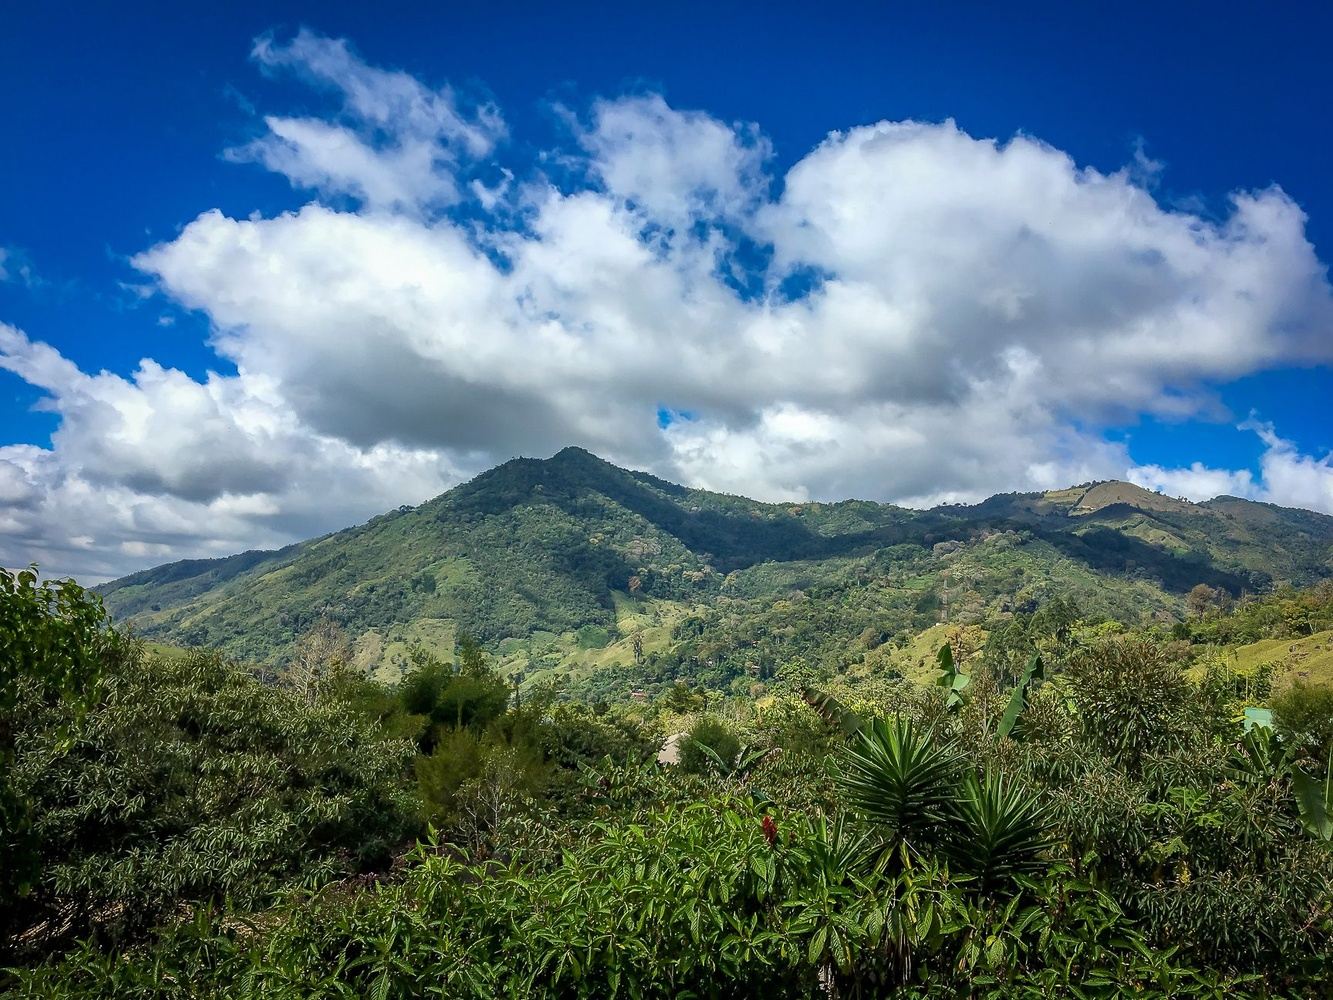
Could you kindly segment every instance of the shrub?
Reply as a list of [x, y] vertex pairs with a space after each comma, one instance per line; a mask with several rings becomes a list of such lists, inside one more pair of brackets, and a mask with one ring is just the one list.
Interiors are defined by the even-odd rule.
[[842, 734], [837, 726], [828, 722], [806, 702], [797, 697], [778, 697], [762, 716], [762, 731], [771, 743], [786, 753], [794, 753], [821, 757], [834, 749]]
[[399, 685], [399, 698], [406, 714], [424, 717], [429, 724], [421, 739], [421, 749], [429, 754], [448, 730], [466, 728], [480, 732], [505, 712], [510, 696], [509, 687], [485, 662], [475, 644], [469, 644], [463, 647], [463, 658], [458, 669], [419, 648], [412, 652], [413, 667]]
[[580, 842], [554, 853], [519, 854], [510, 865], [467, 863], [426, 846], [402, 880], [357, 895], [331, 894], [273, 913], [258, 935], [229, 933], [203, 921], [177, 928], [155, 952], [128, 962], [86, 950], [66, 964], [23, 974], [25, 995], [59, 998], [115, 996], [254, 998], [318, 996], [408, 998], [429, 996], [550, 998], [629, 997], [901, 997], [907, 1000], [968, 995], [1008, 998], [1245, 995], [1225, 973], [1198, 973], [1166, 953], [1152, 954], [1112, 898], [1060, 868], [1002, 894], [978, 898], [931, 862], [891, 875], [865, 863], [862, 837], [842, 823], [793, 817], [765, 825], [744, 802], [723, 798], [592, 825]]
[[1333, 688], [1311, 684], [1299, 678], [1289, 687], [1272, 696], [1271, 704], [1277, 729], [1284, 739], [1298, 752], [1326, 760], [1333, 749]]
[[1067, 684], [1077, 704], [1083, 737], [1111, 757], [1132, 765], [1150, 751], [1163, 749], [1178, 741], [1192, 723], [1181, 713], [1191, 689], [1180, 664], [1168, 658], [1159, 645], [1140, 639], [1112, 638], [1100, 642], [1072, 661], [1066, 671]]
[[15, 775], [33, 802], [33, 829], [41, 845], [40, 872], [26, 919], [34, 926], [56, 916], [69, 932], [122, 937], [143, 930], [186, 901], [260, 902], [293, 879], [307, 885], [385, 865], [414, 826], [416, 807], [405, 779], [411, 744], [389, 740], [345, 702], [329, 698], [308, 702], [301, 694], [265, 685], [211, 653], [194, 651], [184, 656], [137, 657], [106, 671], [98, 700], [80, 720], [67, 705], [25, 701]]
[[727, 724], [714, 716], [702, 716], [689, 730], [687, 739], [681, 741], [679, 765], [685, 773], [698, 774], [710, 773], [717, 768], [717, 762], [701, 747], [705, 747], [721, 761], [724, 767], [731, 767], [741, 751], [741, 741]]
[[111, 628], [99, 598], [71, 581], [39, 581], [35, 568], [16, 573], [0, 568], [0, 859], [0, 933], [17, 915], [13, 912], [39, 875], [42, 855], [41, 830], [37, 828], [32, 784], [23, 780], [18, 751], [19, 736], [26, 736], [32, 714], [42, 712], [54, 720], [43, 748], [57, 757], [65, 750], [70, 726], [80, 719], [95, 696], [101, 674], [140, 654], [136, 644]]
[[584, 625], [577, 630], [577, 645], [583, 649], [601, 649], [608, 645], [611, 640], [611, 635], [607, 628], [595, 625]]

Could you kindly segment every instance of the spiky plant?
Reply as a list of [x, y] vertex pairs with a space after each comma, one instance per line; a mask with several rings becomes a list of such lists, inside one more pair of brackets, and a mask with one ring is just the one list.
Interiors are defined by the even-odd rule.
[[877, 719], [866, 726], [843, 752], [839, 780], [852, 807], [867, 818], [888, 828], [887, 847], [918, 849], [924, 836], [939, 827], [948, 813], [953, 797], [953, 785], [960, 766], [960, 756], [953, 741], [935, 741], [930, 730], [919, 730], [909, 718], [898, 717], [891, 720]]
[[959, 870], [975, 875], [985, 890], [1016, 876], [1041, 870], [1046, 866], [1039, 856], [1050, 846], [1050, 820], [1039, 798], [997, 772], [988, 771], [983, 774], [969, 773], [962, 782], [950, 812], [950, 835], [946, 843], [946, 853]]

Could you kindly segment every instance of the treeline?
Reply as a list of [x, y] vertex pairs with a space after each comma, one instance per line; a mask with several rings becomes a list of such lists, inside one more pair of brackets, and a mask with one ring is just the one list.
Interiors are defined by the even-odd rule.
[[1201, 585], [1190, 592], [1192, 619], [1179, 625], [1174, 634], [1192, 642], [1231, 645], [1243, 645], [1271, 638], [1300, 638], [1333, 628], [1333, 581], [1326, 581], [1311, 588], [1301, 589], [1285, 587], [1272, 594], [1236, 602], [1227, 594]]

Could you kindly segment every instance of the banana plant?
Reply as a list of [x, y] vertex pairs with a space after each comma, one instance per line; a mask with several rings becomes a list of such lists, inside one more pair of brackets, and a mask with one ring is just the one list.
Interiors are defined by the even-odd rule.
[[963, 702], [963, 693], [970, 683], [971, 677], [957, 668], [950, 645], [946, 643], [940, 649], [937, 655], [937, 659], [941, 672], [937, 685], [947, 690], [946, 705], [950, 710], [956, 710]]
[[846, 708], [833, 696], [810, 687], [802, 689], [802, 698], [828, 725], [837, 727], [846, 737], [854, 736], [865, 728], [866, 722], [862, 716]]
[[1265, 783], [1293, 769], [1289, 767], [1289, 755], [1287, 749], [1278, 738], [1271, 726], [1255, 726], [1244, 731], [1229, 756], [1226, 768], [1228, 774], [1236, 781], [1250, 784]]
[[1011, 693], [1010, 699], [997, 730], [998, 735], [1003, 737], [1011, 734], [1021, 714], [1026, 707], [1028, 690], [1034, 680], [1044, 678], [1044, 665], [1039, 652], [1033, 652], [1023, 672]]
[[761, 747], [741, 747], [734, 760], [728, 762], [711, 747], [702, 741], [686, 736], [708, 760], [710, 765], [722, 776], [744, 781], [753, 773], [756, 768], [775, 751]]
[[1291, 776], [1303, 826], [1314, 837], [1325, 844], [1333, 846], [1333, 757], [1326, 767], [1326, 774], [1322, 782], [1298, 767], [1291, 767]]
[[1249, 733], [1256, 729], [1266, 730], [1271, 732], [1274, 728], [1272, 709], [1252, 706], [1244, 708], [1241, 718], [1244, 732]]

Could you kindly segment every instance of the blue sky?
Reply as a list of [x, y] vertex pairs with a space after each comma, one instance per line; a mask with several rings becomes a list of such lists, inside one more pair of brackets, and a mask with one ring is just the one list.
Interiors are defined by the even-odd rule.
[[[1321, 116], [1333, 90], [1326, 50], [1333, 12], [1318, 5], [989, 5], [647, 5], [395, 5], [230, 4], [201, 12], [188, 5], [29, 5], [2, 15], [0, 133], [10, 138], [0, 162], [0, 322], [14, 330], [0, 384], [0, 558], [98, 577], [176, 557], [282, 542], [426, 496], [511, 454], [539, 454], [563, 438], [675, 478], [769, 497], [862, 495], [917, 504], [1112, 473], [1201, 498], [1220, 491], [1333, 510], [1330, 312], [1322, 267], [1333, 247], [1333, 144]], [[475, 262], [430, 241], [445, 228], [524, 287], [489, 290], [523, 313], [489, 334], [442, 291], [405, 298], [380, 293], [306, 329], [293, 316], [312, 304], [283, 299], [313, 271], [348, 288], [362, 258], [313, 262], [314, 247], [394, 248], [396, 269], [433, 282], [457, 264], [462, 295]], [[1040, 340], [978, 324], [963, 266], [985, 268], [1010, 328], [1029, 314], [1067, 325]], [[601, 224], [669, 271], [620, 274], [641, 299], [596, 299], [593, 279], [610, 272]], [[361, 84], [428, 106], [429, 125], [404, 126], [352, 105]], [[1125, 198], [1089, 194], [1086, 170], [1145, 200], [1113, 244], [1086, 245]], [[928, 217], [885, 206], [882, 174], [917, 166]], [[941, 236], [959, 213], [991, 211], [980, 265]], [[1059, 214], [1040, 201], [977, 206], [978, 192], [993, 184], [996, 201], [1040, 192], [1043, 172], [1076, 186]], [[959, 445], [934, 472], [927, 459], [951, 431], [995, 430], [995, 463]], [[366, 144], [355, 165], [319, 160], [333, 128]], [[930, 128], [895, 135], [893, 156], [851, 130], [912, 120]], [[1033, 231], [1050, 244], [1012, 275], [993, 265]], [[803, 237], [835, 217], [867, 223], [868, 232], [836, 231], [837, 254]], [[845, 393], [803, 384], [812, 364], [857, 383]], [[574, 349], [542, 323], [589, 337], [573, 378], [560, 367]], [[829, 180], [864, 187], [864, 201], [830, 206]], [[1082, 336], [1079, 369], [1060, 367], [1059, 336]], [[1269, 193], [1241, 226], [1231, 193]], [[1216, 227], [1206, 253], [1181, 243], [1190, 227]], [[266, 127], [265, 115], [304, 124], [297, 140]], [[510, 375], [528, 363], [547, 365], [551, 384]], [[284, 446], [304, 457], [280, 471], [270, 452]], [[268, 272], [234, 262], [249, 252], [268, 254]], [[1179, 353], [1140, 349], [1151, 339], [1179, 340]], [[1109, 300], [1084, 317], [1065, 297], [1096, 301]], [[995, 413], [970, 397], [1012, 395]], [[1019, 392], [1020, 376], [1062, 389]], [[1013, 154], [988, 167], [983, 144]], [[318, 68], [345, 39], [337, 67]], [[914, 272], [937, 259], [943, 278]], [[286, 276], [268, 290], [255, 273]]]

